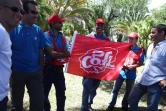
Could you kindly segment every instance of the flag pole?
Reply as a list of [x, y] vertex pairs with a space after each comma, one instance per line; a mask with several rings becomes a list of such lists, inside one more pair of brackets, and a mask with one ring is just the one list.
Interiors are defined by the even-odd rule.
[[[71, 47], [69, 51], [71, 55], [73, 49], [76, 38], [77, 31], [74, 31], [71, 44]], [[67, 73], [67, 69], [68, 69], [69, 62], [66, 64], [65, 73]], [[70, 61], [70, 60], [69, 59], [69, 61]]]

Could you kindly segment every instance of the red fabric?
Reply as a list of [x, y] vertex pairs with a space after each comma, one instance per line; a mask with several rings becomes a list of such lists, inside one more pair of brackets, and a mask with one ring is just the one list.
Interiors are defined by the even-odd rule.
[[[137, 64], [140, 58], [143, 51], [143, 49], [141, 48], [137, 51], [139, 52], [134, 52], [130, 51], [124, 63], [124, 66], [133, 65], [133, 64]], [[133, 69], [133, 70], [137, 70], [135, 69], [137, 68]]]
[[[57, 66], [61, 66], [66, 63], [68, 62], [68, 58], [66, 56], [65, 58], [61, 58], [55, 59], [52, 61], [45, 61], [46, 64], [49, 64]], [[63, 52], [65, 44], [66, 44], [66, 41], [63, 35], [61, 38], [62, 40], [62, 48], [59, 50], [56, 45], [52, 34], [51, 35], [50, 31], [46, 32], [49, 34], [52, 42], [54, 51], [59, 52]]]
[[76, 75], [81, 76], [98, 79], [103, 80], [116, 80], [123, 65], [127, 55], [128, 55], [130, 47], [130, 44], [128, 43], [111, 42], [103, 40], [100, 40], [89, 37], [87, 37], [83, 35], [77, 34], [76, 37], [74, 44], [73, 48], [72, 46], [71, 56], [66, 70], [68, 74], [69, 73]]

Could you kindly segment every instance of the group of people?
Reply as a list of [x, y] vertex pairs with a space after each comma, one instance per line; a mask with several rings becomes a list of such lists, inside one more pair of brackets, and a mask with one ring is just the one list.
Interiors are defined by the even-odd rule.
[[[60, 31], [62, 30], [64, 20], [56, 14], [51, 15], [48, 19], [48, 23], [50, 27], [50, 30], [44, 33], [39, 26], [35, 25], [38, 15], [38, 9], [36, 1], [32, 0], [24, 0], [23, 2], [20, 0], [0, 0], [0, 71], [0, 111], [7, 111], [8, 92], [11, 88], [11, 111], [23, 111], [23, 99], [26, 85], [30, 100], [30, 111], [50, 111], [51, 107], [48, 97], [52, 85], [53, 83], [56, 91], [57, 111], [65, 111], [65, 102], [66, 98], [65, 93], [66, 87], [64, 73], [63, 71], [64, 63], [67, 63], [70, 56], [68, 49], [68, 45], [64, 36]], [[159, 24], [153, 27], [152, 27], [150, 35], [153, 42], [150, 45], [147, 51], [146, 62], [140, 78], [136, 82], [135, 86], [134, 86], [136, 75], [136, 68], [144, 64], [145, 55], [142, 48], [140, 48], [137, 44], [139, 36], [137, 33], [132, 33], [128, 35], [128, 39], [131, 44], [131, 48], [118, 77], [114, 84], [111, 94], [111, 99], [106, 111], [113, 111], [117, 99], [118, 93], [124, 81], [126, 81], [126, 88], [122, 103], [122, 111], [137, 111], [139, 101], [143, 95], [147, 93], [147, 111], [158, 111], [158, 104], [164, 87], [166, 83], [166, 62], [163, 60], [166, 60], [166, 43], [165, 39], [166, 31], [166, 26], [163, 24]], [[84, 111], [93, 111], [92, 106], [94, 97], [96, 96], [96, 91], [100, 84], [100, 80], [84, 77], [82, 82], [83, 86], [81, 110]], [[88, 34], [87, 37], [91, 37], [96, 39], [109, 41], [108, 37], [106, 37], [103, 31], [105, 22], [102, 18], [98, 18], [95, 22], [95, 33]], [[10, 88], [8, 87], [10, 82]]]
[[70, 55], [66, 41], [66, 40], [62, 33], [60, 32], [62, 28], [64, 20], [62, 19], [56, 14], [51, 15], [48, 19], [48, 23], [50, 27], [49, 31], [43, 33], [43, 32], [39, 26], [35, 25], [38, 15], [38, 9], [36, 1], [32, 0], [23, 0], [25, 1], [17, 0], [0, 0], [0, 32], [1, 30], [0, 40], [1, 44], [0, 45], [0, 70], [1, 68], [0, 77], [0, 111], [7, 111], [7, 106], [9, 86], [8, 84], [10, 83], [11, 95], [11, 111], [23, 111], [23, 99], [25, 90], [25, 86], [26, 86], [30, 99], [30, 106], [29, 111], [50, 111], [50, 106], [48, 98], [49, 92], [53, 82], [56, 89], [57, 103], [57, 111], [64, 111], [65, 105], [65, 98], [66, 100], [65, 93], [66, 88], [65, 85], [65, 80], [63, 70], [63, 64], [67, 62]]

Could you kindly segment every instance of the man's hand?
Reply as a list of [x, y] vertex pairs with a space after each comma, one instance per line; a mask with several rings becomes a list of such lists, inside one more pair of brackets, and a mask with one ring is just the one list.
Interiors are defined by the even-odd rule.
[[160, 86], [163, 87], [164, 87], [164, 84], [166, 84], [166, 80], [161, 80], [159, 83]]
[[129, 65], [126, 67], [130, 70], [134, 69], [136, 66], [137, 65]]

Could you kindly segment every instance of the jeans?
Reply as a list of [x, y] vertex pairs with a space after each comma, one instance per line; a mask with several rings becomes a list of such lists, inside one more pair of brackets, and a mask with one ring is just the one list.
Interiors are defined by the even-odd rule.
[[52, 84], [54, 84], [54, 85], [56, 92], [57, 107], [57, 111], [64, 111], [65, 109], [65, 102], [66, 98], [65, 93], [66, 87], [65, 83], [65, 79], [63, 71], [63, 65], [62, 67], [60, 66], [61, 67], [56, 66], [58, 67], [54, 66], [45, 66], [44, 69], [44, 80], [43, 78], [44, 93], [45, 97], [44, 106], [45, 111], [50, 111], [51, 107], [48, 97]]
[[11, 87], [11, 103], [12, 101], [11, 111], [23, 111], [23, 100], [25, 88], [25, 84], [26, 85], [30, 98], [30, 111], [43, 111], [44, 107], [44, 94], [43, 90], [42, 81], [43, 75], [42, 70], [38, 70], [38, 71], [31, 73], [17, 72], [13, 71], [11, 77], [10, 85]]
[[84, 110], [84, 109], [87, 110], [88, 109], [88, 105], [89, 105], [93, 104], [93, 100], [96, 95], [96, 91], [100, 84], [100, 80], [90, 78], [86, 78], [84, 77], [82, 82], [83, 86], [82, 100], [82, 104], [81, 109]]
[[147, 93], [147, 107], [145, 111], [158, 111], [158, 105], [162, 92], [162, 87], [158, 85], [160, 84], [158, 83], [156, 83], [152, 85], [148, 86], [142, 85], [138, 83], [134, 86], [134, 87], [132, 91], [129, 96], [129, 99], [128, 99], [130, 107], [130, 111], [137, 111], [138, 107], [138, 103], [142, 96]]
[[6, 97], [1, 101], [0, 102], [0, 111], [7, 111], [7, 107], [8, 97]]
[[126, 82], [126, 87], [124, 96], [122, 102], [122, 107], [124, 108], [128, 108], [128, 97], [133, 87], [135, 80], [132, 79], [123, 79], [122, 77], [118, 77], [116, 81], [114, 83], [113, 89], [111, 93], [111, 101], [109, 105], [110, 107], [114, 107], [116, 103], [117, 97], [120, 89], [124, 81], [125, 80]]

